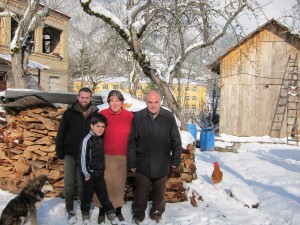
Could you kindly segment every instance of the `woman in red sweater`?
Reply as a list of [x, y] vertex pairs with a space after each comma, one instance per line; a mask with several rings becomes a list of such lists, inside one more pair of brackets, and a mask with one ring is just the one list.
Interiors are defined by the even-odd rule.
[[[119, 219], [119, 221], [125, 221], [123, 216], [121, 212], [121, 208], [124, 202], [125, 186], [127, 174], [127, 149], [129, 133], [130, 133], [131, 123], [133, 117], [133, 113], [123, 108], [124, 100], [125, 100], [121, 92], [117, 90], [113, 90], [108, 93], [107, 101], [110, 107], [99, 112], [107, 118], [107, 125], [104, 136], [104, 143], [105, 165], [105, 177], [108, 194], [110, 200], [114, 206], [116, 210], [116, 215]], [[98, 221], [99, 224], [105, 221], [104, 211], [100, 207], [100, 211]]]

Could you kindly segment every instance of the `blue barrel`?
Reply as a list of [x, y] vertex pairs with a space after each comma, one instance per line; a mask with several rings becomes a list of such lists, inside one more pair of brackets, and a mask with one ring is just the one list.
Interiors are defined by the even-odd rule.
[[212, 128], [208, 128], [206, 129], [202, 129], [200, 135], [200, 150], [203, 151], [213, 151], [214, 149], [215, 144], [214, 141], [215, 138], [214, 131]]
[[197, 129], [195, 125], [193, 124], [188, 124], [187, 122], [186, 126], [187, 130], [191, 133], [195, 140], [196, 143], [197, 133]]

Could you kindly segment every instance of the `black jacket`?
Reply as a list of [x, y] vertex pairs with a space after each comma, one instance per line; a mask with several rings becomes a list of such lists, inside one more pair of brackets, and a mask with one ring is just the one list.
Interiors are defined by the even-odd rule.
[[80, 158], [81, 170], [85, 177], [90, 175], [91, 172], [98, 171], [104, 171], [105, 166], [104, 155], [104, 151], [103, 142], [102, 138], [96, 135], [91, 131], [85, 137], [82, 142], [82, 145], [80, 153]]
[[85, 120], [83, 116], [79, 109], [79, 103], [77, 102], [66, 110], [63, 115], [60, 122], [56, 139], [56, 154], [59, 159], [64, 159], [64, 156], [67, 155], [73, 156], [77, 158], [79, 153], [80, 146], [83, 139], [88, 133], [90, 129], [91, 118], [94, 113], [97, 113], [98, 109], [96, 106], [92, 106], [92, 111]]
[[174, 116], [171, 112], [162, 108], [156, 118], [152, 122], [152, 119], [148, 112], [148, 108], [146, 108], [134, 114], [132, 122], [131, 132], [130, 133], [128, 147], [128, 169], [136, 168], [137, 172], [139, 172], [150, 178], [159, 178], [168, 175], [170, 171], [170, 166], [179, 166], [181, 159], [182, 147], [180, 135]]

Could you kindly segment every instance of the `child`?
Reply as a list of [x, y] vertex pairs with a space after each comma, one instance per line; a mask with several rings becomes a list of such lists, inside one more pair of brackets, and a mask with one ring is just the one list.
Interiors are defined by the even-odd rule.
[[118, 221], [115, 215], [115, 210], [113, 206], [108, 197], [104, 175], [105, 166], [104, 163], [104, 152], [102, 136], [103, 133], [107, 124], [107, 119], [103, 115], [99, 114], [95, 114], [91, 119], [91, 130], [83, 140], [80, 154], [80, 158], [82, 177], [83, 184], [82, 197], [81, 208], [83, 224], [88, 225], [90, 224], [89, 213], [91, 202], [91, 197], [94, 191], [98, 198], [105, 211], [106, 216], [111, 222], [111, 224], [117, 224]]

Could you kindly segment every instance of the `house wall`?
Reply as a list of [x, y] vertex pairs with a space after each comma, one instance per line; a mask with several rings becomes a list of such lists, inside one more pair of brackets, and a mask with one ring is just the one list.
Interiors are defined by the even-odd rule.
[[[49, 26], [61, 31], [61, 34], [59, 38], [59, 42], [55, 48], [52, 53], [43, 53], [43, 28], [39, 28], [35, 30], [34, 39], [34, 51], [30, 56], [30, 60], [38, 62], [51, 68], [48, 70], [41, 70], [40, 72], [36, 69], [29, 69], [29, 73], [36, 76], [40, 75], [39, 89], [45, 91], [49, 91], [51, 87], [51, 81], [53, 77], [59, 80], [59, 84], [57, 90], [60, 91], [67, 92], [69, 84], [69, 72], [68, 37], [69, 23], [70, 17], [63, 14], [54, 10], [50, 10], [49, 15], [46, 20], [45, 26]], [[11, 40], [11, 17], [0, 18], [0, 54], [10, 54], [9, 48]], [[10, 10], [20, 14], [24, 13], [27, 7], [27, 1], [23, 0], [12, 0], [8, 3], [10, 4]], [[4, 9], [5, 0], [0, 0], [0, 7]], [[42, 10], [42, 6], [40, 6], [38, 10]]]
[[[299, 40], [277, 25], [272, 26], [268, 25], [254, 35], [247, 41], [243, 43], [240, 47], [233, 50], [221, 59], [220, 63], [221, 85], [220, 125], [220, 133], [224, 133], [239, 136], [258, 136], [269, 135], [271, 124], [276, 107], [278, 97], [288, 58], [290, 54], [294, 55], [299, 52], [300, 47]], [[286, 137], [286, 132], [285, 127], [281, 133], [281, 137]]]

